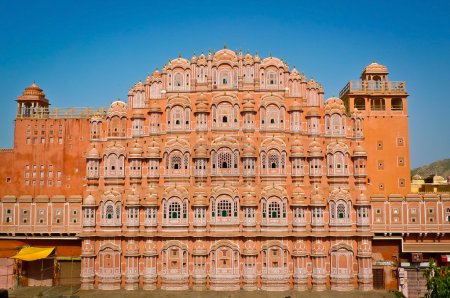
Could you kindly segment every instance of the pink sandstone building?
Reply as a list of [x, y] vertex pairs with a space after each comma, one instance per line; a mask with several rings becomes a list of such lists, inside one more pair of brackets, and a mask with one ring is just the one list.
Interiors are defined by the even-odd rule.
[[[408, 276], [410, 297], [420, 292], [420, 260], [433, 257], [441, 261], [441, 254], [450, 252], [450, 198], [448, 194], [410, 194], [410, 176], [406, 83], [389, 80], [386, 66], [372, 63], [363, 70], [360, 80], [350, 81], [336, 98], [323, 99], [323, 86], [273, 56], [263, 58], [226, 49], [186, 59], [177, 57], [129, 90], [127, 102], [116, 101], [106, 108], [66, 109], [51, 108], [42, 90], [34, 83], [18, 97], [13, 149], [2, 149], [0, 171], [0, 248], [4, 271], [17, 277], [22, 285], [52, 285], [68, 274], [67, 260], [74, 262], [82, 289], [97, 289], [238, 290], [323, 290], [328, 288], [338, 290], [408, 287], [403, 277]], [[15, 253], [14, 248], [26, 246], [56, 246], [54, 257], [40, 261], [53, 269], [48, 272], [30, 263], [5, 259]]]

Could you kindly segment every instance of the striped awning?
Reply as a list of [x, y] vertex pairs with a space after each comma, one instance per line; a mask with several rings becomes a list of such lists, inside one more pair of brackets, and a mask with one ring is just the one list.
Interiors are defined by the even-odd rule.
[[55, 248], [55, 247], [46, 248], [34, 247], [25, 247], [20, 250], [17, 254], [11, 257], [12, 258], [18, 259], [26, 261], [32, 261], [36, 260], [43, 259], [49, 256]]

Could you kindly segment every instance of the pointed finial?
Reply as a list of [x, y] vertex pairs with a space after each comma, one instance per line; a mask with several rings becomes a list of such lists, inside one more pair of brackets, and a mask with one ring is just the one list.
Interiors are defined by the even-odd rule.
[[269, 56], [272, 58], [272, 52], [270, 52]]
[[178, 53], [178, 58], [181, 58], [181, 52]]
[[224, 49], [227, 49], [227, 46], [225, 42], [224, 45]]

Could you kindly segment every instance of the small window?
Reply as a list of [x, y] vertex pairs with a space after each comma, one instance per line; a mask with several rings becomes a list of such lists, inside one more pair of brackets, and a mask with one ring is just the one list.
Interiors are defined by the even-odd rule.
[[383, 170], [384, 168], [384, 161], [383, 160], [379, 160], [378, 163], [378, 170]]
[[398, 166], [404, 166], [404, 157], [398, 157]]
[[399, 186], [401, 187], [405, 187], [405, 179], [404, 178], [400, 178], [399, 181]]
[[384, 190], [384, 183], [380, 183], [378, 186], [379, 190]]
[[398, 137], [400, 138], [397, 138], [397, 146], [404, 146], [404, 139], [402, 137]]

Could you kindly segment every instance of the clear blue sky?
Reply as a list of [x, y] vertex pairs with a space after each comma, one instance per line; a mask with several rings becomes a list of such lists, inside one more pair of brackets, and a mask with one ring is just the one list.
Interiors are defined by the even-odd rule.
[[13, 140], [13, 122], [16, 106], [14, 101], [24, 88], [35, 81], [43, 88], [53, 106], [105, 106], [117, 98], [126, 99], [127, 92], [133, 84], [180, 53], [189, 59], [195, 51], [198, 55], [203, 50], [222, 48], [225, 42], [231, 49], [258, 51], [261, 56], [268, 56], [270, 52], [322, 83], [325, 87], [326, 97], [337, 95], [349, 79], [358, 79], [363, 68], [374, 60], [388, 66], [391, 80], [406, 80], [409, 94], [411, 164], [415, 167], [436, 160], [450, 157], [449, 111], [450, 61], [450, 1], [336, 1], [182, 1], [12, 1], [0, 0], [0, 120], [0, 147], [11, 147]]

